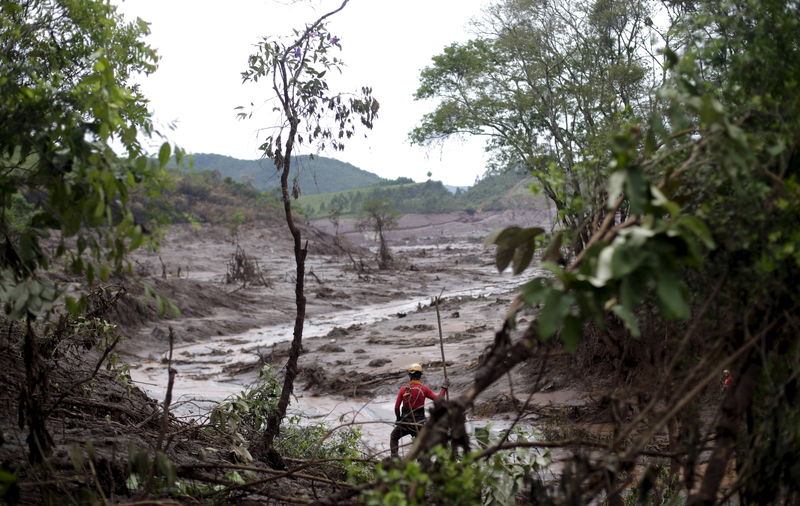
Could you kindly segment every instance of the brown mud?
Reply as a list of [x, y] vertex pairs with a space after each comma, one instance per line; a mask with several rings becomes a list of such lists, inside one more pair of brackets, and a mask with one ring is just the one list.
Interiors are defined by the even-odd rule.
[[[468, 388], [482, 352], [491, 344], [518, 286], [528, 278], [496, 273], [492, 249], [484, 246], [484, 238], [495, 230], [509, 225], [531, 226], [547, 224], [547, 211], [532, 210], [404, 216], [388, 237], [395, 262], [391, 270], [377, 271], [374, 255], [375, 244], [356, 230], [352, 219], [340, 221], [340, 241], [352, 252], [348, 257], [334, 240], [332, 223], [322, 220], [304, 228], [309, 250], [305, 288], [308, 306], [293, 412], [333, 420], [347, 418], [364, 423], [365, 443], [376, 451], [384, 450], [393, 419], [393, 404], [397, 389], [406, 381], [404, 367], [417, 361], [425, 367], [425, 382], [437, 390], [444, 380], [436, 310], [430, 301], [441, 294], [440, 313], [445, 356], [452, 396]], [[132, 378], [155, 399], [163, 399], [168, 375], [164, 359], [168, 351], [167, 335], [171, 327], [176, 339], [173, 365], [178, 371], [173, 392], [179, 414], [201, 416], [208, 408], [252, 383], [263, 364], [273, 364], [278, 372], [284, 364], [294, 316], [294, 264], [289, 236], [281, 225], [250, 224], [233, 231], [222, 226], [205, 226], [199, 230], [186, 226], [171, 227], [159, 252], [136, 255], [135, 263], [140, 273], [149, 273], [153, 287], [176, 303], [182, 316], [161, 321], [141, 310], [141, 295], [130, 296], [117, 321], [128, 338], [121, 348], [132, 367]], [[474, 421], [500, 423], [515, 416], [534, 387], [531, 379], [539, 369], [531, 363], [481, 395], [474, 411]], [[565, 367], [555, 367], [530, 399], [525, 424], [536, 418], [537, 405], [547, 412], [548, 406], [585, 402], [577, 383], [563, 373]], [[238, 246], [260, 265], [268, 286], [225, 284], [226, 265]], [[553, 367], [570, 360], [555, 350], [548, 360]], [[350, 257], [371, 268], [358, 273]]]

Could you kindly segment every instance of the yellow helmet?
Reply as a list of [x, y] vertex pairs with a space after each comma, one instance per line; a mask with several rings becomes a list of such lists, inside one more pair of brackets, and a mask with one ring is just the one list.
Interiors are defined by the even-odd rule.
[[423, 369], [422, 367], [419, 363], [415, 363], [410, 365], [407, 369], [408, 373], [417, 372], [423, 373]]

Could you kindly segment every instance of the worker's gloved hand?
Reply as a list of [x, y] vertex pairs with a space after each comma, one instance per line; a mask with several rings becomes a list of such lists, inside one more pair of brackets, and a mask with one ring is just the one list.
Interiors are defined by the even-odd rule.
[[401, 421], [401, 417], [400, 415], [396, 415], [396, 422], [400, 422]]
[[447, 389], [449, 389], [450, 384], [449, 379], [447, 380], [445, 380], [443, 385], [442, 388]]

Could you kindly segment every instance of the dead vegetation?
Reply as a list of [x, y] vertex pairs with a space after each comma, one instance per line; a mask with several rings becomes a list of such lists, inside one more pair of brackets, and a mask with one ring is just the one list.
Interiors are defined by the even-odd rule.
[[270, 287], [272, 283], [268, 276], [267, 270], [260, 266], [257, 260], [248, 256], [244, 249], [238, 243], [235, 251], [226, 265], [225, 283], [230, 284], [237, 283], [244, 287], [249, 285], [253, 286], [258, 285], [265, 287]]
[[[0, 417], [0, 489], [6, 504], [114, 503], [144, 501], [140, 504], [170, 504], [202, 502], [212, 504], [261, 504], [271, 502], [310, 502], [350, 486], [325, 471], [323, 464], [288, 459], [289, 467], [283, 470], [273, 469], [264, 463], [243, 464], [232, 452], [228, 441], [209, 426], [207, 419], [181, 419], [172, 414], [169, 390], [164, 402], [156, 402], [130, 382], [126, 367], [115, 359], [114, 348], [119, 340], [112, 327], [100, 320], [64, 318], [54, 326], [40, 329], [49, 385], [42, 400], [46, 430], [52, 441], [52, 452], [43, 462], [33, 464], [28, 461], [26, 430], [20, 430], [16, 420], [26, 371], [19, 349], [24, 329], [14, 322], [0, 321], [0, 366], [4, 372], [0, 377], [0, 405], [4, 408]], [[165, 370], [172, 370], [169, 362], [164, 365]]]

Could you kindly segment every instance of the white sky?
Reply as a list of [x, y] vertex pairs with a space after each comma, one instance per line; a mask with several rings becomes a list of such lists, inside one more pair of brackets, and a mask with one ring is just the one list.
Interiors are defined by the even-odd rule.
[[[341, 0], [278, 1], [272, 0], [112, 0], [127, 19], [141, 18], [151, 23], [150, 45], [156, 48], [161, 58], [157, 72], [141, 81], [144, 93], [149, 98], [156, 122], [172, 141], [192, 153], [217, 153], [243, 159], [259, 159], [257, 129], [276, 123], [267, 119], [239, 121], [235, 116], [234, 107], [262, 103], [269, 97], [267, 88], [242, 84], [241, 77], [254, 44], [264, 36], [289, 35], [293, 28], [301, 28], [339, 5]], [[441, 148], [411, 147], [407, 139], [408, 133], [435, 104], [414, 101], [412, 96], [418, 85], [420, 71], [448, 44], [469, 38], [468, 23], [488, 0], [351, 0], [344, 10], [330, 18], [329, 31], [340, 38], [342, 49], [338, 56], [346, 62], [338, 91], [353, 91], [364, 85], [370, 86], [381, 107], [373, 130], [353, 138], [344, 151], [319, 153], [345, 161], [386, 178], [409, 177], [417, 181], [427, 180], [427, 171], [433, 172], [432, 178], [453, 185], [468, 186], [485, 171], [485, 156], [482, 139], [450, 140]], [[174, 123], [175, 129], [169, 132], [167, 126]]]

